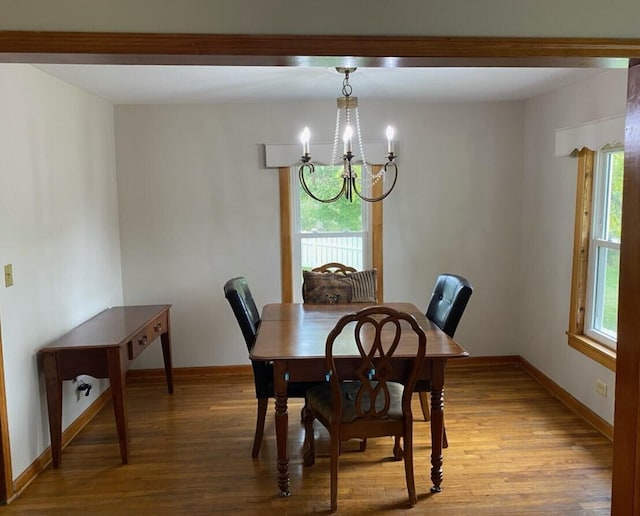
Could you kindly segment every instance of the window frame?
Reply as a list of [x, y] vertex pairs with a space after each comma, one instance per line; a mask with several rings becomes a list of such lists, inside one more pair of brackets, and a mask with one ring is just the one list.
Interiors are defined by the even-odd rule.
[[[293, 183], [291, 179], [292, 172], [290, 167], [279, 167], [280, 218], [281, 262], [281, 294], [282, 302], [287, 303], [293, 302], [293, 253], [294, 243], [293, 226], [294, 208], [291, 204]], [[368, 229], [371, 252], [371, 266], [377, 270], [377, 286], [378, 302], [383, 302], [384, 296], [383, 286], [384, 282], [383, 259], [383, 201], [371, 203], [368, 221]], [[373, 196], [380, 195], [382, 191], [382, 181], [373, 185]], [[371, 164], [372, 172], [376, 173], [382, 169], [384, 165], [376, 164]]]
[[597, 152], [584, 148], [578, 152], [578, 165], [573, 254], [571, 293], [569, 328], [567, 332], [569, 345], [605, 367], [615, 372], [616, 368], [616, 350], [609, 347], [595, 339], [585, 331], [586, 323], [587, 297], [589, 293], [589, 266], [592, 226], [593, 220], [594, 178]]

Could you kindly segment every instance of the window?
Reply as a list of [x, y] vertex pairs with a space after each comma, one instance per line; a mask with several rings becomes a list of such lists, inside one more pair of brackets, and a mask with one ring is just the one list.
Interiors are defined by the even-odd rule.
[[[280, 167], [281, 250], [282, 296], [283, 302], [300, 301], [302, 270], [309, 269], [325, 263], [336, 262], [351, 266], [359, 270], [372, 267], [377, 269], [378, 284], [377, 289], [379, 302], [383, 299], [382, 226], [383, 202], [370, 203], [355, 199], [351, 202], [341, 199], [333, 203], [321, 203], [312, 199], [300, 188], [297, 168]], [[376, 189], [382, 188], [382, 183], [374, 185], [373, 195], [377, 195]], [[382, 167], [378, 165], [372, 165], [374, 173]], [[342, 167], [333, 167], [340, 175]]]
[[[371, 204], [363, 201], [356, 196], [351, 203], [344, 198], [332, 203], [321, 203], [308, 196], [300, 186], [296, 168], [292, 174], [293, 186], [291, 190], [293, 214], [292, 221], [293, 271], [309, 270], [320, 265], [331, 262], [338, 262], [360, 270], [371, 267], [371, 253], [368, 222]], [[320, 176], [335, 171], [335, 183], [327, 186], [326, 192], [319, 188], [315, 191], [322, 197], [329, 197], [341, 182], [342, 167], [315, 166]], [[300, 274], [294, 274], [294, 293], [300, 292]], [[359, 167], [354, 167], [359, 175]]]
[[[292, 173], [293, 186], [291, 190], [293, 266], [294, 271], [309, 270], [325, 263], [338, 262], [360, 270], [371, 267], [370, 227], [369, 222], [371, 204], [363, 201], [356, 196], [352, 202], [342, 198], [332, 203], [322, 203], [313, 199], [304, 192], [299, 183], [297, 168]], [[315, 166], [320, 176], [334, 172], [336, 181], [330, 185], [318, 185], [315, 191], [322, 197], [330, 197], [341, 182], [342, 167]], [[293, 277], [294, 302], [298, 300], [297, 295], [301, 290], [301, 274], [295, 273]], [[359, 167], [355, 167], [356, 173], [360, 174]]]
[[615, 348], [617, 336], [618, 290], [621, 225], [623, 167], [623, 150], [618, 148], [608, 148], [598, 152], [594, 180], [593, 215], [589, 254], [587, 306], [585, 325], [585, 333], [591, 337], [602, 342], [611, 348]]
[[615, 371], [615, 351], [617, 335], [618, 293], [619, 262], [621, 234], [621, 217], [624, 155], [622, 147], [606, 147], [597, 152], [584, 149], [579, 153], [578, 181], [572, 286], [572, 299], [569, 341], [570, 345]]

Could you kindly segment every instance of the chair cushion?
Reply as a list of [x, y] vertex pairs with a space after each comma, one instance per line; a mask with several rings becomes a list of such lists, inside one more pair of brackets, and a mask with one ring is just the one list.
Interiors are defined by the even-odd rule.
[[368, 302], [377, 303], [377, 269], [368, 269], [366, 270], [353, 272], [347, 275], [347, 279], [352, 282], [352, 298], [351, 302], [356, 303], [363, 303]]
[[[306, 402], [307, 407], [315, 412], [328, 421], [331, 421], [332, 407], [332, 392], [330, 383], [323, 383], [307, 389]], [[341, 422], [346, 423], [354, 421], [357, 417], [355, 406], [356, 396], [361, 384], [357, 381], [351, 382], [341, 382], [342, 407]], [[387, 382], [391, 400], [390, 408], [387, 415], [391, 419], [402, 419], [402, 403], [403, 385], [395, 382]], [[376, 406], [380, 411], [384, 406], [384, 398], [381, 393], [376, 399]], [[372, 386], [375, 386], [377, 382], [371, 382]]]
[[321, 304], [350, 303], [352, 299], [353, 283], [343, 275], [324, 272], [303, 271], [303, 284], [302, 291], [304, 303]]

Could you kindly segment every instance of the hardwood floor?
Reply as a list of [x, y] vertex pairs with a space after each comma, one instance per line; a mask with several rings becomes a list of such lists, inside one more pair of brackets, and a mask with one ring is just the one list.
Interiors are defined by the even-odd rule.
[[[275, 435], [272, 403], [259, 458], [250, 458], [256, 407], [251, 376], [239, 375], [185, 379], [177, 375], [173, 397], [154, 381], [130, 380], [127, 391], [131, 457], [129, 466], [121, 465], [111, 404], [107, 405], [63, 452], [61, 470], [46, 469], [14, 503], [0, 509], [0, 514], [58, 515], [85, 514], [203, 515], [207, 514], [292, 515], [329, 511], [329, 475], [328, 438], [318, 424], [317, 457], [315, 466], [303, 469], [300, 451], [304, 437], [299, 418], [301, 400], [289, 400], [291, 498], [277, 496]], [[607, 515], [610, 511], [612, 444], [565, 407], [521, 369], [508, 366], [480, 368], [451, 368], [448, 372], [445, 413], [449, 446], [444, 452], [444, 477], [442, 493], [430, 495], [428, 423], [421, 421], [418, 397], [414, 396], [415, 465], [418, 506], [409, 509], [402, 462], [391, 461], [392, 439], [370, 440], [366, 453], [344, 452], [340, 459], [338, 513], [345, 514], [514, 515]]]

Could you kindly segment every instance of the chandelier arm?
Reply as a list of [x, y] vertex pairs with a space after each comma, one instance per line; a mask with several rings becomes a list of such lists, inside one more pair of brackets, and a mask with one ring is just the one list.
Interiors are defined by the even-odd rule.
[[397, 180], [397, 165], [392, 161], [388, 161], [384, 166], [384, 170], [385, 174], [388, 171], [388, 167], [392, 166], [394, 175], [393, 181], [391, 187], [386, 192], [381, 195], [377, 197], [368, 197], [361, 194], [358, 190], [354, 181], [352, 185], [353, 186], [353, 190], [359, 198], [367, 202], [377, 202], [381, 201], [387, 197], [393, 190], [396, 184]]
[[314, 173], [315, 169], [314, 164], [306, 162], [300, 166], [299, 171], [299, 175], [300, 183], [305, 193], [315, 200], [322, 203], [331, 203], [336, 201], [344, 194], [346, 186], [346, 179], [343, 179], [342, 187], [336, 196], [328, 199], [322, 199], [313, 194], [308, 186], [304, 178], [304, 174], [305, 168], [310, 173]]

